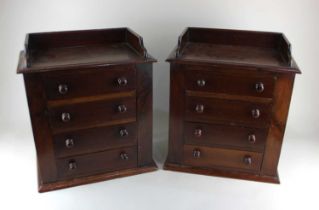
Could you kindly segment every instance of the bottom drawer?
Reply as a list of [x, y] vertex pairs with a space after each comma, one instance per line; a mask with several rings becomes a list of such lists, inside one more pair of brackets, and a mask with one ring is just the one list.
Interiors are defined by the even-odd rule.
[[70, 178], [80, 176], [97, 174], [97, 173], [113, 171], [132, 168], [137, 167], [137, 151], [136, 147], [129, 147], [120, 149], [105, 151], [87, 155], [76, 156], [69, 158], [57, 159], [58, 176], [60, 178]]
[[214, 168], [214, 167], [233, 168], [249, 170], [254, 171], [259, 171], [261, 166], [262, 158], [262, 153], [245, 151], [225, 149], [208, 147], [196, 147], [198, 146], [184, 145], [184, 164], [187, 165], [199, 167]]

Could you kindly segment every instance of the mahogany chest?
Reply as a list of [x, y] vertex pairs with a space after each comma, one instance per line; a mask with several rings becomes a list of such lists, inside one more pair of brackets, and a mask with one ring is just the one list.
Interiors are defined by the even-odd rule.
[[25, 48], [21, 53], [17, 72], [23, 74], [30, 113], [37, 155], [39, 191], [41, 192], [109, 179], [156, 170], [156, 166], [152, 158], [152, 63], [157, 61], [149, 55], [143, 45], [143, 38], [127, 28], [41, 33], [27, 34]]
[[295, 74], [301, 73], [291, 55], [290, 44], [283, 34], [279, 33], [198, 28], [187, 28], [178, 39], [178, 44], [167, 60], [170, 64], [170, 110], [169, 133], [169, 152], [164, 168], [170, 170], [245, 179], [266, 182], [279, 183], [277, 169], [288, 113], [293, 86]]

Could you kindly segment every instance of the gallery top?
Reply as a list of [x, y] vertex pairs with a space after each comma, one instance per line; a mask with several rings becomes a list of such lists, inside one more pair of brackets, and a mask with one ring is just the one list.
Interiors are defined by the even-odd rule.
[[186, 29], [179, 37], [177, 46], [170, 55], [167, 60], [169, 62], [182, 64], [213, 65], [235, 66], [256, 69], [261, 69], [271, 71], [287, 73], [301, 73], [291, 54], [291, 47], [289, 42], [282, 33], [264, 32], [220, 29], [198, 28], [191, 27]]
[[125, 64], [151, 63], [156, 61], [152, 56], [148, 54], [144, 46], [142, 37], [137, 34], [128, 28], [115, 28], [113, 29], [105, 29], [57, 32], [33, 33], [27, 34], [25, 42], [25, 49], [20, 54], [19, 62], [17, 72], [20, 73], [28, 73], [79, 68], [88, 68], [98, 66], [103, 66]]

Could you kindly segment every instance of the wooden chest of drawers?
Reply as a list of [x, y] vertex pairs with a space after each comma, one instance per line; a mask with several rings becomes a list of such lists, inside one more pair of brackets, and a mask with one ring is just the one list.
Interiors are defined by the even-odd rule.
[[170, 65], [170, 117], [169, 140], [169, 153], [164, 168], [170, 170], [245, 179], [268, 182], [279, 183], [277, 169], [286, 123], [295, 74], [300, 72], [291, 55], [290, 45], [283, 34], [275, 33], [213, 29], [195, 28], [187, 28], [179, 38], [178, 45], [168, 58]]
[[18, 68], [18, 73], [23, 73], [37, 154], [39, 190], [41, 192], [88, 183], [156, 170], [156, 166], [152, 159], [152, 63], [156, 61], [147, 52], [143, 45], [142, 38], [127, 28], [29, 34], [26, 39], [25, 50], [21, 52]]

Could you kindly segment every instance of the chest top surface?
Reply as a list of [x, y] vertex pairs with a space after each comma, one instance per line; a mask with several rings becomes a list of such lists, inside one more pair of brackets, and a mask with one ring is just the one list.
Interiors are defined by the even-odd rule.
[[181, 64], [210, 65], [217, 65], [226, 67], [255, 68], [269, 71], [285, 73], [301, 73], [291, 54], [291, 50], [290, 43], [282, 33], [264, 32], [233, 30], [218, 29], [196, 28], [191, 27], [186, 29], [179, 37], [177, 46], [170, 55], [167, 60], [168, 62]]
[[85, 68], [89, 68], [97, 66], [106, 66], [124, 64], [130, 64], [149, 63], [157, 61], [153, 57], [148, 54], [144, 46], [142, 37], [131, 30], [127, 28], [116, 28], [112, 29], [101, 29], [93, 30], [71, 31], [57, 32], [31, 33], [27, 35], [25, 42], [25, 49], [20, 54], [19, 63], [17, 73], [26, 73], [43, 72], [53, 70], [62, 70], [82, 67]]

